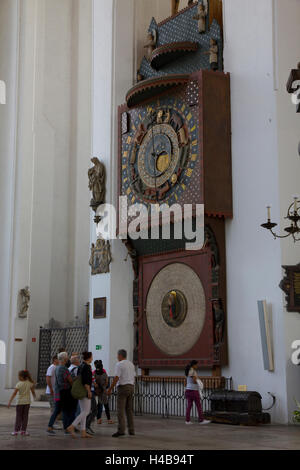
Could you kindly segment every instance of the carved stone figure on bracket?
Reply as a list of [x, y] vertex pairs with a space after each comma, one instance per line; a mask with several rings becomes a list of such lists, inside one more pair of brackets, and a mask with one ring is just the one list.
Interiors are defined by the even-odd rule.
[[19, 317], [22, 318], [27, 318], [27, 314], [29, 307], [30, 297], [30, 291], [28, 286], [26, 286], [26, 287], [20, 290], [19, 293]]
[[206, 29], [206, 22], [207, 12], [204, 5], [201, 3], [199, 3], [198, 8], [198, 13], [192, 18], [198, 21], [198, 30], [200, 34], [201, 34], [205, 33]]
[[225, 316], [223, 308], [221, 299], [213, 299], [212, 302], [215, 324], [215, 341], [218, 345], [222, 343], [223, 341], [223, 336], [224, 326]]
[[147, 45], [146, 43], [144, 47], [146, 50], [146, 58], [149, 60], [147, 61], [151, 61], [153, 51], [155, 50], [157, 41], [157, 34], [155, 30], [151, 31], [153, 32], [148, 32], [147, 39]]
[[89, 263], [92, 269], [92, 275], [102, 274], [110, 272], [110, 264], [112, 260], [110, 242], [105, 240], [101, 238], [97, 238], [96, 245], [93, 243], [91, 247], [91, 254]]
[[[91, 160], [94, 166], [88, 170], [89, 188], [92, 193], [92, 197], [90, 205], [93, 210], [96, 213], [99, 206], [105, 202], [105, 194], [106, 190], [105, 185], [105, 166], [97, 157], [93, 157]], [[98, 224], [100, 221], [100, 217], [96, 216], [94, 220]]]

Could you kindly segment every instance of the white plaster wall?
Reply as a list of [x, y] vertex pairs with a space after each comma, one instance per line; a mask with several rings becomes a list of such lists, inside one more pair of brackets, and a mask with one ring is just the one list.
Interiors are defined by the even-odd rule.
[[87, 174], [91, 149], [90, 139], [91, 113], [91, 2], [87, 0], [42, 0], [37, 3], [36, 14], [37, 33], [34, 100], [35, 104], [34, 129], [35, 138], [34, 159], [34, 179], [31, 268], [31, 285], [32, 297], [29, 324], [27, 357], [29, 366], [36, 372], [38, 359], [38, 341], [34, 344], [30, 339], [39, 337], [39, 327], [44, 325], [52, 318], [64, 324], [78, 318], [85, 319], [85, 305], [88, 300], [89, 218], [89, 198]]
[[[10, 300], [12, 268], [11, 259], [13, 245], [14, 201], [16, 149], [16, 130], [15, 126], [17, 109], [16, 99], [18, 64], [18, 51], [19, 17], [17, 0], [5, 0], [0, 3], [0, 78], [6, 82], [6, 105], [0, 105], [0, 215], [2, 223], [2, 228], [0, 232], [0, 339], [6, 343], [8, 359], [11, 355], [13, 347], [9, 340], [10, 336], [13, 336], [14, 322], [10, 309]], [[8, 367], [0, 364], [0, 383], [1, 393], [9, 380]]]
[[[113, 140], [112, 153], [112, 189], [113, 191], [112, 200], [115, 206], [118, 202], [116, 197], [117, 193], [118, 155], [118, 116], [117, 112], [118, 106], [124, 103], [126, 94], [129, 88], [133, 85], [134, 53], [134, 9], [135, 5], [133, 0], [116, 0], [114, 6], [114, 41], [115, 47], [113, 59], [113, 117], [112, 136]], [[113, 250], [114, 262], [111, 269], [112, 292], [119, 294], [111, 296], [111, 334], [110, 357], [110, 370], [112, 370], [115, 363], [118, 349], [124, 349], [128, 351], [128, 358], [132, 361], [133, 347], [133, 323], [134, 319], [132, 303], [133, 277], [133, 273], [130, 256], [126, 263], [127, 249], [120, 240], [113, 241]], [[124, 18], [128, 19], [124, 23]]]
[[[300, 196], [300, 159], [298, 153], [298, 143], [300, 139], [300, 118], [286, 90], [286, 83], [291, 69], [296, 68], [299, 58], [300, 30], [299, 26], [300, 16], [300, 0], [288, 0], [284, 2], [276, 0], [275, 4], [276, 8], [276, 50], [277, 90], [276, 94], [277, 102], [278, 128], [279, 179], [280, 199], [280, 227], [282, 233], [287, 224], [284, 219], [288, 207], [291, 203], [294, 195]], [[283, 313], [285, 328], [285, 356], [287, 383], [288, 410], [290, 419], [295, 408], [294, 398], [299, 398], [300, 368], [291, 363], [292, 342], [300, 339], [300, 318], [298, 313], [288, 312], [284, 308]], [[295, 243], [289, 238], [281, 241], [281, 265], [294, 265], [300, 263], [300, 243]]]
[[[286, 391], [286, 379], [284, 347], [285, 342], [284, 317], [281, 290], [277, 287], [281, 278], [281, 251], [280, 242], [273, 241], [269, 234], [259, 227], [266, 219], [266, 205], [271, 202], [273, 218], [279, 220], [280, 212], [279, 208], [277, 126], [276, 93], [274, 88], [273, 37], [273, 2], [269, 0], [258, 2], [243, 0], [241, 8], [241, 0], [224, 0], [225, 48], [224, 60], [225, 70], [231, 72], [232, 150], [233, 182], [234, 220], [228, 222], [226, 231], [227, 265], [229, 367], [223, 371], [223, 375], [232, 375], [235, 385], [246, 384], [249, 390], [257, 390], [262, 394], [264, 408], [272, 402], [267, 397], [267, 392], [275, 393], [277, 401], [272, 413], [273, 422], [287, 422]], [[257, 300], [266, 299], [272, 312], [275, 371], [271, 372], [265, 371], [263, 366], [257, 308]]]
[[[92, 155], [97, 157], [106, 165], [107, 179], [107, 202], [111, 201], [111, 154], [112, 144], [111, 139], [112, 113], [112, 57], [113, 45], [112, 41], [113, 35], [113, 1], [93, 0], [93, 65], [92, 88]], [[95, 359], [102, 359], [105, 368], [109, 369], [110, 359], [110, 345], [111, 289], [110, 274], [102, 274], [104, 275], [90, 276], [90, 330], [89, 347], [93, 354]], [[107, 318], [93, 320], [93, 299], [100, 297], [107, 297]], [[91, 215], [90, 230], [90, 241], [95, 243], [97, 238], [96, 231], [96, 226], [93, 220], [95, 214], [90, 210]], [[101, 346], [101, 350], [96, 352], [96, 345]]]
[[[126, 91], [133, 85], [133, 58], [134, 44], [133, 40], [134, 18], [134, 2], [130, 0], [122, 0], [110, 1], [94, 0], [94, 27], [93, 31], [94, 43], [93, 110], [93, 155], [100, 157], [106, 166], [107, 176], [107, 191], [106, 202], [116, 205], [117, 201], [118, 128], [117, 111], [118, 106], [124, 102]], [[112, 240], [112, 254], [113, 260], [109, 273], [90, 277], [90, 302], [91, 308], [90, 325], [90, 347], [96, 359], [102, 359], [105, 367], [109, 372], [113, 373], [117, 350], [121, 348], [127, 349], [130, 357], [133, 349], [133, 326], [132, 287], [133, 275], [130, 261], [124, 262], [127, 251], [120, 240]], [[107, 318], [93, 320], [93, 299], [98, 297], [107, 297]], [[96, 229], [92, 214], [91, 227], [91, 242], [96, 240]], [[102, 349], [96, 352], [96, 345], [100, 345]]]
[[[17, 371], [27, 366], [36, 378], [38, 355], [38, 344], [31, 341], [33, 337], [38, 339], [40, 327], [53, 317], [62, 322], [85, 317], [85, 304], [88, 300], [89, 252], [89, 195], [86, 172], [88, 168], [91, 149], [91, 54], [91, 0], [86, 0], [5, 0], [0, 3], [1, 13], [0, 69], [1, 79], [7, 81], [7, 104], [0, 109], [1, 116], [0, 157], [1, 166], [0, 177], [1, 198], [0, 211], [3, 227], [0, 237], [0, 283], [1, 295], [0, 326], [1, 338], [7, 342], [8, 354], [8, 364], [0, 368], [0, 401], [9, 393], [4, 389], [14, 386]], [[31, 291], [31, 301], [27, 320], [20, 320], [17, 316], [17, 298], [19, 290], [29, 284]], [[14, 338], [21, 338], [23, 342], [15, 342]]]
[[81, 319], [85, 318], [85, 305], [89, 299], [89, 266], [88, 262], [90, 253], [89, 243], [90, 233], [89, 221], [90, 217], [89, 203], [90, 199], [87, 174], [90, 162], [91, 152], [91, 136], [92, 114], [91, 89], [92, 71], [92, 0], [72, 0], [73, 16], [72, 43], [72, 76], [73, 83], [71, 99], [71, 109], [72, 123], [70, 152], [71, 156], [70, 175], [71, 182], [69, 200], [70, 207], [69, 246], [69, 258], [68, 265], [70, 274], [68, 290], [69, 294], [68, 317], [71, 321], [74, 315]]

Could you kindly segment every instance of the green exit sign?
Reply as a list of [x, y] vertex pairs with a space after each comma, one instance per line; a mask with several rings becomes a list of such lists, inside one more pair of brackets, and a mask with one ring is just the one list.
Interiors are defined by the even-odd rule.
[[96, 349], [97, 351], [102, 350], [102, 345], [96, 345]]

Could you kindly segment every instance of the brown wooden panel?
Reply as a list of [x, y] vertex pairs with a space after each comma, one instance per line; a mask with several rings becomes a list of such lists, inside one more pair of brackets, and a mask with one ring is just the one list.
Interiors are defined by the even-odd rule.
[[[211, 303], [211, 255], [210, 250], [203, 250], [196, 252], [188, 251], [184, 251], [144, 257], [140, 258], [140, 294], [142, 297], [142, 312], [139, 330], [139, 341], [140, 345], [139, 354], [139, 366], [142, 368], [177, 367], [182, 367], [190, 360], [195, 359], [199, 361], [199, 365], [203, 367], [212, 367], [214, 359], [214, 344], [213, 317]], [[204, 289], [206, 300], [206, 315], [203, 329], [198, 340], [191, 350], [179, 357], [169, 356], [160, 351], [153, 341], [148, 330], [146, 317], [144, 312], [146, 304], [147, 294], [150, 286], [153, 280], [159, 271], [166, 266], [174, 262], [184, 263], [194, 270], [201, 280]]]
[[223, 218], [205, 217], [205, 224], [209, 226], [213, 231], [217, 241], [220, 259], [219, 274], [219, 294], [225, 313], [224, 335], [223, 342], [220, 349], [220, 365], [223, 366], [228, 365], [228, 345], [227, 322], [227, 293], [226, 270], [226, 249], [225, 226], [225, 221]]
[[218, 22], [221, 28], [221, 29], [223, 33], [223, 7], [222, 0], [209, 0], [209, 20], [210, 26], [214, 19]]
[[230, 75], [219, 72], [202, 71], [202, 89], [203, 111], [202, 119], [203, 125], [203, 147], [204, 173], [205, 213], [208, 215], [222, 215], [226, 217], [232, 217], [232, 177], [231, 154], [231, 124], [230, 101]]

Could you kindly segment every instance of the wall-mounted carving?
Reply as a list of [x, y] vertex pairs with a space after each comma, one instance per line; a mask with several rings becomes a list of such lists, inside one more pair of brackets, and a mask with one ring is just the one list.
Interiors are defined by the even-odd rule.
[[[98, 207], [105, 202], [106, 184], [106, 174], [104, 165], [97, 157], [93, 157], [91, 160], [94, 166], [88, 170], [89, 188], [92, 193], [92, 197], [91, 201], [90, 206], [96, 214]], [[101, 219], [97, 214], [94, 219], [95, 223], [99, 223]]]
[[92, 275], [102, 274], [110, 272], [110, 264], [112, 260], [111, 251], [111, 246], [109, 241], [101, 238], [98, 238], [95, 245], [94, 242], [91, 247], [91, 255], [89, 263], [91, 267], [91, 271]]
[[224, 324], [225, 320], [225, 315], [221, 299], [213, 299], [212, 303], [213, 307], [214, 318], [215, 340], [215, 346], [216, 346], [220, 345], [223, 341]]
[[206, 29], [206, 21], [207, 13], [208, 13], [205, 7], [202, 3], [199, 3], [198, 8], [198, 10], [197, 14], [192, 18], [198, 21], [198, 29], [200, 34], [201, 34], [205, 33]]
[[286, 308], [288, 312], [300, 312], [300, 262], [298, 265], [290, 266], [281, 266], [285, 271], [285, 276], [280, 283], [279, 287], [285, 292]]
[[146, 56], [149, 62], [151, 60], [152, 54], [156, 47], [157, 39], [157, 35], [155, 30], [148, 32], [147, 38], [147, 42], [144, 47], [146, 50]]
[[26, 287], [20, 290], [19, 293], [19, 314], [18, 312], [19, 318], [27, 318], [27, 317], [29, 306], [31, 296], [30, 294], [30, 290], [28, 286], [26, 286]]

